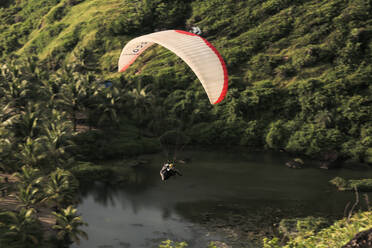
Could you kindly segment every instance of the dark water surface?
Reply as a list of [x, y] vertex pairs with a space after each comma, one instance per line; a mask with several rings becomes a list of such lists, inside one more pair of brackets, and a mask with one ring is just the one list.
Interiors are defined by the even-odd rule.
[[[177, 166], [184, 173], [182, 177], [173, 178], [165, 182], [160, 181], [159, 171], [164, 158], [161, 154], [149, 156], [150, 164], [135, 169], [130, 184], [118, 186], [111, 186], [101, 183], [92, 183], [82, 194], [83, 199], [78, 208], [80, 214], [89, 225], [83, 229], [88, 233], [89, 240], [82, 240], [81, 245], [70, 247], [93, 248], [124, 248], [157, 247], [160, 241], [168, 239], [179, 241], [186, 241], [190, 247], [205, 247], [210, 240], [220, 240], [229, 244], [228, 237], [223, 233], [214, 231], [202, 222], [207, 216], [232, 215], [236, 213], [242, 215], [246, 212], [255, 213], [268, 208], [283, 212], [293, 213], [293, 217], [310, 215], [317, 216], [343, 216], [345, 207], [348, 202], [354, 202], [355, 196], [352, 192], [338, 192], [327, 182], [337, 175], [346, 178], [359, 178], [372, 177], [372, 170], [352, 170], [348, 169], [332, 170], [322, 170], [315, 167], [309, 167], [301, 169], [289, 169], [283, 164], [290, 159], [286, 154], [281, 153], [209, 151], [185, 151], [178, 157], [188, 157], [192, 159], [191, 163]], [[256, 247], [247, 240], [246, 247]]]

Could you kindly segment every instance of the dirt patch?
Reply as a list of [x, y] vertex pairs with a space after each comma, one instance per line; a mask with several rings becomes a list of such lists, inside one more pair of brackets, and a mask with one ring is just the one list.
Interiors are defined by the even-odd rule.
[[5, 182], [3, 181], [8, 180], [9, 183], [13, 183], [17, 182], [17, 178], [10, 174], [2, 173], [0, 173], [0, 182]]

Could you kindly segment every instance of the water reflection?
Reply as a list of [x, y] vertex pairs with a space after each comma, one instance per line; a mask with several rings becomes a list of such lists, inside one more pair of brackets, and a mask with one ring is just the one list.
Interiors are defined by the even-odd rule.
[[[155, 247], [163, 240], [170, 239], [182, 241], [187, 240], [192, 244], [194, 239], [199, 242], [206, 243], [203, 236], [207, 231], [203, 228], [188, 221], [173, 210], [172, 206], [165, 206], [149, 199], [142, 201], [140, 196], [133, 194], [128, 194], [124, 189], [120, 190], [116, 187], [99, 184], [95, 184], [90, 192], [86, 192], [83, 203], [78, 208], [83, 217], [89, 224], [87, 230], [89, 237], [89, 241], [83, 241], [80, 247], [100, 247], [104, 246], [121, 247]], [[110, 197], [105, 197], [103, 189], [107, 189], [109, 193]], [[216, 241], [221, 238], [215, 237]]]
[[284, 166], [288, 158], [283, 154], [268, 153], [198, 152], [185, 152], [184, 157], [193, 157], [193, 163], [178, 167], [185, 175], [162, 183], [159, 173], [163, 157], [155, 154], [150, 165], [133, 169], [126, 184], [93, 183], [82, 189], [82, 203], [77, 207], [84, 220], [90, 224], [85, 230], [89, 236], [89, 241], [82, 241], [81, 248], [106, 247], [156, 247], [163, 240], [187, 241], [190, 247], [206, 247], [208, 240], [227, 240], [226, 236], [207, 230], [205, 224], [215, 219], [229, 219], [242, 229], [242, 235], [246, 235], [256, 225], [264, 225], [267, 219], [276, 220], [286, 215], [293, 216], [304, 216], [308, 215], [321, 216], [342, 216], [346, 203], [355, 199], [353, 193], [339, 193], [327, 182], [335, 176], [360, 177], [372, 176], [372, 171], [342, 170], [325, 171], [315, 168], [307, 168], [299, 170], [290, 169]]

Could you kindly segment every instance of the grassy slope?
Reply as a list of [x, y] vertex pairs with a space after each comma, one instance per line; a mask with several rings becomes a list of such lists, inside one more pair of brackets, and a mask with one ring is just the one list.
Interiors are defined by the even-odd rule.
[[[203, 1], [199, 0], [184, 4], [180, 0], [173, 3], [157, 0], [149, 7], [149, 1], [121, 1], [117, 0], [103, 1], [96, 0], [74, 1], [32, 1], [21, 1], [20, 6], [11, 6], [0, 11], [1, 24], [0, 29], [0, 49], [3, 58], [12, 53], [20, 55], [26, 53], [36, 54], [41, 60], [52, 61], [56, 64], [77, 62], [85, 64], [88, 69], [103, 74], [107, 78], [117, 78], [116, 67], [121, 48], [130, 38], [159, 29], [184, 28], [188, 26], [199, 26], [203, 32], [203, 36], [216, 46], [226, 60], [230, 76], [230, 92], [227, 98], [229, 103], [224, 103], [212, 110], [204, 100], [205, 96], [195, 77], [185, 64], [165, 49], [157, 47], [145, 53], [128, 71], [129, 78], [148, 75], [160, 81], [173, 77], [180, 81], [178, 89], [193, 93], [191, 99], [203, 101], [200, 106], [192, 105], [195, 111], [213, 111], [213, 116], [200, 115], [204, 118], [219, 118], [233, 121], [242, 120], [246, 123], [241, 133], [226, 134], [226, 138], [245, 135], [248, 142], [240, 140], [232, 142], [246, 144], [253, 140], [250, 134], [255, 128], [264, 130], [255, 143], [273, 148], [284, 147], [289, 150], [310, 154], [316, 153], [320, 148], [339, 149], [361, 146], [359, 150], [347, 154], [359, 158], [372, 144], [371, 116], [371, 89], [368, 85], [371, 79], [372, 37], [371, 2], [366, 0], [347, 1], [287, 0], [251, 1], [215, 0]], [[275, 133], [276, 122], [283, 134], [289, 130], [288, 138], [281, 142], [280, 134]], [[172, 106], [173, 100], [168, 98], [164, 100]], [[313, 150], [300, 147], [315, 147]], [[16, 17], [21, 21], [14, 24]], [[321, 135], [327, 138], [314, 138]], [[141, 75], [135, 75], [139, 70]], [[282, 99], [288, 97], [288, 102]]]
[[[352, 31], [357, 32], [360, 27], [370, 29], [371, 21], [367, 12], [371, 5], [365, 6], [368, 1], [354, 1], [348, 4], [344, 1], [293, 1], [275, 0], [267, 1], [262, 4], [258, 1], [246, 1], [242, 2], [213, 0], [211, 1], [193, 1], [191, 5], [192, 11], [185, 24], [199, 26], [203, 32], [203, 36], [209, 39], [220, 50], [228, 65], [231, 76], [240, 78], [247, 84], [267, 79], [272, 80], [276, 83], [285, 85], [289, 83], [303, 78], [316, 77], [326, 74], [334, 68], [333, 60], [338, 54], [342, 44], [334, 44], [340, 36], [350, 36]], [[34, 22], [30, 33], [25, 32], [20, 40], [18, 49], [13, 49], [18, 56], [26, 51], [35, 51], [39, 58], [45, 59], [52, 54], [54, 50], [65, 48], [67, 60], [72, 59], [70, 54], [80, 48], [92, 49], [97, 40], [102, 41], [104, 46], [96, 51], [102, 55], [96, 61], [104, 74], [115, 72], [118, 57], [122, 46], [131, 38], [142, 33], [139, 29], [135, 35], [116, 35], [110, 31], [116, 20], [124, 16], [140, 19], [140, 14], [135, 14], [137, 8], [141, 8], [141, 3], [135, 4], [128, 1], [111, 0], [107, 1], [87, 0], [72, 6], [65, 0], [57, 1], [46, 1], [50, 5], [36, 1], [23, 1], [18, 11], [9, 17], [20, 16], [23, 23]], [[8, 32], [19, 29], [20, 23], [15, 23], [8, 25], [2, 25], [4, 29], [1, 34], [1, 40], [7, 39]], [[163, 63], [153, 62], [148, 63], [149, 72], [157, 71], [163, 67]], [[283, 78], [280, 72], [285, 66], [292, 67], [293, 73], [287, 78]], [[320, 49], [323, 54], [317, 58], [312, 58], [308, 53], [310, 49]], [[339, 34], [338, 25], [343, 25], [345, 20], [351, 28], [343, 30], [351, 33]], [[107, 37], [100, 37], [96, 32], [104, 30]], [[103, 58], [110, 60], [110, 66], [106, 67], [107, 62]], [[170, 53], [159, 51], [169, 57]], [[327, 62], [323, 57], [329, 57]], [[365, 60], [369, 57], [365, 53]], [[7, 56], [9, 51], [2, 55]]]
[[[331, 61], [309, 61], [310, 64], [303, 65], [304, 61], [296, 61], [307, 55], [303, 48], [323, 49], [330, 53], [323, 56], [337, 56], [341, 44], [334, 44], [341, 35], [346, 36], [352, 35], [351, 31], [357, 32], [359, 28], [370, 28], [371, 22], [368, 12], [370, 6], [367, 1], [355, 1], [348, 3], [339, 0], [331, 1], [295, 1], [273, 0], [259, 4], [260, 1], [246, 1], [242, 2], [214, 0], [210, 1], [193, 1], [191, 5], [192, 11], [185, 24], [199, 26], [203, 32], [203, 36], [209, 39], [221, 52], [228, 63], [230, 74], [243, 78], [246, 84], [264, 79], [273, 79], [278, 83], [286, 83], [302, 78], [315, 77], [323, 74], [334, 67]], [[112, 0], [108, 1], [87, 0], [72, 6], [66, 0], [44, 1], [32, 1], [25, 1], [18, 7], [2, 10], [1, 15], [14, 20], [16, 15], [23, 24], [8, 21], [8, 25], [2, 24], [1, 40], [6, 40], [9, 33], [13, 30], [18, 30], [25, 23], [34, 22], [31, 32], [20, 32], [22, 36], [18, 49], [13, 49], [16, 54], [21, 54], [26, 51], [30, 51], [36, 45], [36, 54], [42, 59], [47, 58], [54, 50], [65, 46], [69, 36], [76, 35], [76, 39], [70, 50], [88, 48], [94, 40], [100, 39], [96, 33], [105, 29], [107, 37], [102, 38], [105, 43], [104, 50], [98, 51], [109, 57], [113, 56], [111, 68], [115, 67], [122, 45], [131, 38], [142, 33], [139, 29], [135, 35], [116, 35], [110, 30], [116, 20], [125, 16], [141, 19], [140, 14], [135, 14], [137, 8], [141, 8], [141, 4], [128, 3], [129, 1]], [[283, 80], [277, 70], [279, 66], [289, 64], [298, 68], [292, 77]], [[345, 23], [351, 27], [340, 31], [337, 26]], [[337, 34], [341, 31], [349, 31], [351, 33]], [[106, 68], [102, 68], [104, 73], [110, 73]], [[235, 75], [234, 71], [246, 73]], [[10, 54], [6, 51], [2, 56]], [[38, 42], [43, 43], [39, 48]], [[66, 51], [68, 55], [72, 51]]]

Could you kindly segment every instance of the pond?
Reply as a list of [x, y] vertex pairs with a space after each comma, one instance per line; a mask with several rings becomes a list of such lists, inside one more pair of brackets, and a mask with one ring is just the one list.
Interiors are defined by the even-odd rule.
[[[285, 153], [232, 151], [185, 151], [177, 157], [191, 158], [190, 163], [177, 165], [184, 175], [164, 182], [160, 180], [159, 172], [165, 157], [161, 154], [148, 156], [149, 164], [135, 168], [129, 184], [111, 185], [96, 182], [83, 188], [82, 200], [78, 207], [79, 212], [88, 224], [84, 229], [89, 236], [89, 240], [82, 240], [80, 246], [73, 245], [70, 247], [92, 248], [157, 247], [162, 240], [186, 241], [190, 247], [206, 247], [210, 240], [223, 242], [234, 247], [257, 247], [255, 240], [260, 235], [270, 235], [273, 229], [272, 225], [284, 217], [321, 216], [331, 218], [338, 218], [344, 216], [345, 207], [349, 201], [352, 205], [355, 200], [355, 192], [339, 192], [327, 182], [337, 175], [346, 178], [357, 178], [372, 177], [372, 170], [353, 170], [349, 169], [323, 170], [313, 166], [297, 169], [287, 168], [284, 163], [290, 159]], [[366, 205], [361, 199], [361, 206]]]

